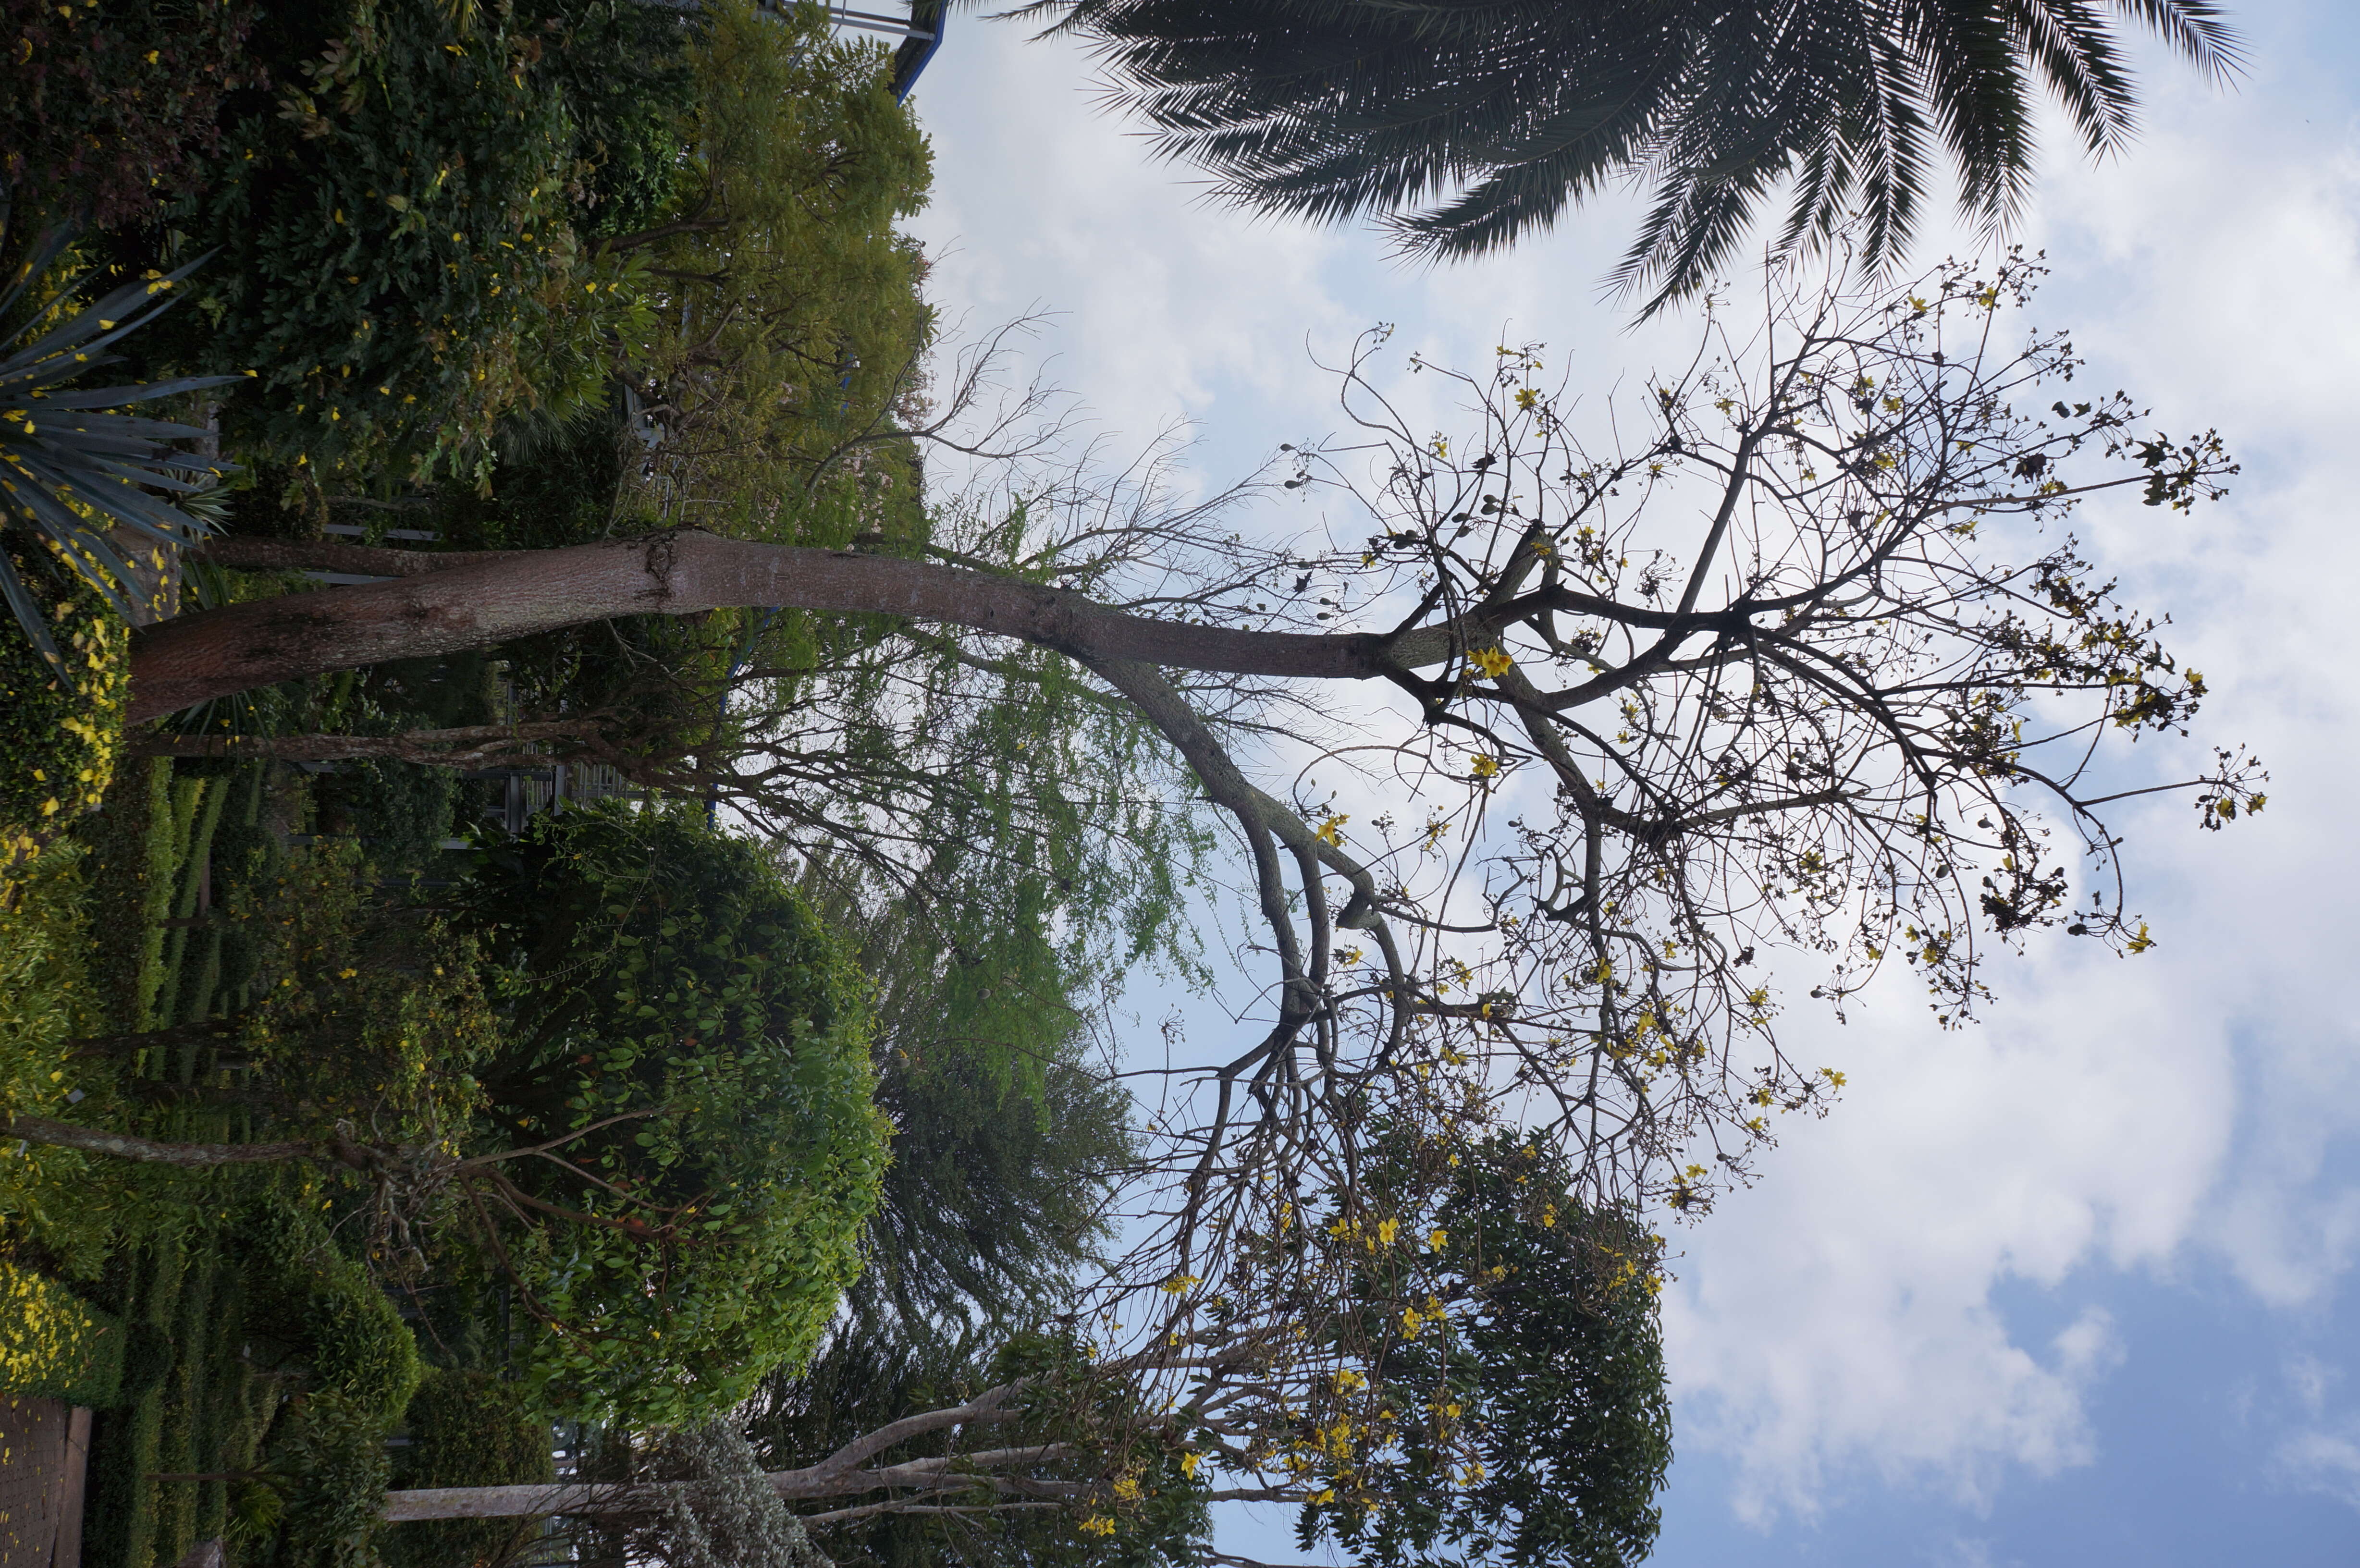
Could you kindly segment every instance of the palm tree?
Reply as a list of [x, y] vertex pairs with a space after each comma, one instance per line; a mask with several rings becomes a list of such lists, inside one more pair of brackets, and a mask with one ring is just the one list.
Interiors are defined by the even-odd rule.
[[1698, 288], [1725, 261], [1774, 186], [1792, 184], [1781, 249], [1820, 243], [1855, 212], [1864, 260], [1880, 267], [1895, 259], [1915, 225], [1939, 143], [1956, 171], [1964, 211], [1994, 231], [2016, 217], [2033, 176], [2036, 87], [2054, 93], [2093, 157], [2120, 148], [2135, 128], [2136, 98], [2115, 21], [2140, 23], [2215, 82], [2237, 71], [2238, 44], [2211, 0], [1036, 0], [1014, 12], [1090, 38], [1115, 78], [1111, 97], [1153, 124], [1158, 152], [1207, 168], [1219, 197], [1261, 210], [1330, 222], [1379, 213], [1404, 251], [1428, 259], [1480, 255], [1546, 226], [1612, 180], [1650, 185], [1655, 203], [1612, 278], [1621, 291], [1652, 290], [1647, 311]]

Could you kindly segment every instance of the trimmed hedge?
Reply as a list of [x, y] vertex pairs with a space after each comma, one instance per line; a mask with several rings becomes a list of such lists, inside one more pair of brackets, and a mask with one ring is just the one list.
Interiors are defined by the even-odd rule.
[[247, 1269], [257, 1291], [248, 1307], [248, 1323], [299, 1350], [315, 1390], [330, 1391], [389, 1423], [409, 1405], [423, 1374], [414, 1337], [396, 1309], [361, 1264], [339, 1251], [317, 1212], [292, 1196], [259, 1206], [251, 1228], [256, 1239]]
[[74, 1406], [108, 1407], [120, 1402], [126, 1335], [121, 1324], [52, 1280], [0, 1258], [0, 1390], [17, 1399], [52, 1398]]
[[508, 1026], [501, 1050], [477, 1071], [507, 1138], [537, 1142], [574, 1134], [564, 1165], [517, 1161], [511, 1176], [541, 1201], [597, 1217], [590, 1223], [534, 1224], [506, 1247], [538, 1307], [530, 1377], [557, 1413], [687, 1426], [733, 1408], [772, 1367], [804, 1363], [861, 1262], [860, 1234], [878, 1200], [890, 1128], [872, 1104], [868, 985], [846, 949], [755, 845], [682, 815], [632, 812], [611, 804], [541, 817], [514, 846], [486, 858], [458, 915], [499, 970]]

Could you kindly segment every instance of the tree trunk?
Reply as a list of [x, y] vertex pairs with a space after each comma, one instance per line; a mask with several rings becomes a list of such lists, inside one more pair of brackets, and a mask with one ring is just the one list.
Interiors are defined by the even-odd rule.
[[607, 1515], [651, 1512], [662, 1507], [683, 1484], [633, 1485], [570, 1484], [494, 1486], [388, 1492], [382, 1517], [389, 1522], [533, 1518], [555, 1515]]
[[[185, 615], [134, 633], [129, 722], [136, 723], [242, 690], [319, 672], [457, 651], [579, 624], [634, 614], [689, 615], [720, 608], [785, 605], [837, 613], [878, 613], [967, 626], [1095, 660], [1123, 659], [1202, 670], [1295, 678], [1364, 680], [1448, 658], [1454, 648], [1447, 628], [1424, 628], [1404, 637], [1257, 632], [1145, 618], [1100, 606], [1080, 594], [958, 568], [847, 551], [754, 543], [683, 531], [546, 550], [468, 556], [372, 550], [366, 554], [457, 562], [392, 581], [279, 596]], [[350, 547], [302, 546], [275, 553], [338, 561]], [[235, 564], [248, 552], [214, 547], [207, 557]]]
[[266, 736], [145, 734], [133, 737], [126, 748], [131, 755], [213, 758], [265, 758], [291, 761], [319, 761], [382, 758], [454, 768], [483, 768], [525, 760], [527, 746], [562, 740], [589, 741], [598, 735], [595, 720], [579, 717], [508, 724], [492, 724], [409, 731], [390, 735], [319, 735]]
[[309, 1158], [328, 1151], [315, 1142], [290, 1141], [232, 1145], [170, 1143], [135, 1135], [86, 1127], [30, 1116], [19, 1116], [0, 1124], [0, 1137], [12, 1136], [32, 1142], [148, 1162], [164, 1163], [189, 1169], [205, 1169], [227, 1165], [284, 1162]]

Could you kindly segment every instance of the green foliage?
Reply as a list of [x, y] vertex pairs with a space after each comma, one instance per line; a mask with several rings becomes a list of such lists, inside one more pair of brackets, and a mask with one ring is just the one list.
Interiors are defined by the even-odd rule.
[[429, 864], [444, 838], [452, 836], [461, 782], [453, 768], [373, 757], [344, 765], [338, 772], [319, 777], [313, 789], [324, 822], [332, 809], [342, 825], [360, 837], [370, 858], [383, 870], [415, 868]]
[[253, 1328], [290, 1347], [314, 1389], [327, 1390], [388, 1424], [407, 1408], [423, 1374], [415, 1338], [366, 1268], [337, 1247], [309, 1184], [276, 1192], [257, 1208], [245, 1228], [251, 1241], [247, 1267], [257, 1290], [247, 1316]]
[[52, 1398], [71, 1405], [106, 1408], [119, 1402], [126, 1336], [121, 1324], [55, 1282], [0, 1258], [0, 1391], [16, 1399]]
[[[911, 113], [893, 99], [885, 51], [835, 37], [823, 6], [806, 2], [781, 15], [736, 0], [716, 0], [690, 54], [700, 93], [687, 148], [695, 190], [683, 191], [683, 229], [653, 246], [666, 288], [652, 298], [655, 324], [641, 370], [665, 434], [656, 457], [657, 495], [671, 511], [694, 499], [695, 523], [735, 535], [816, 543], [808, 491], [849, 440], [885, 431], [916, 389], [915, 357], [931, 334], [931, 316], [916, 296], [923, 263], [892, 226], [924, 202], [931, 155]], [[844, 468], [839, 482], [880, 506], [898, 484], [894, 503], [913, 517], [917, 495], [906, 459], [876, 447], [864, 474]]]
[[275, 1428], [266, 1462], [284, 1502], [281, 1527], [255, 1560], [267, 1568], [378, 1568], [377, 1543], [386, 1529], [380, 1516], [389, 1471], [384, 1443], [389, 1422], [378, 1407], [333, 1391], [317, 1391], [295, 1399]]
[[694, 115], [698, 88], [684, 54], [694, 13], [626, 0], [522, 0], [516, 23], [542, 43], [530, 74], [537, 88], [563, 101], [574, 130], [574, 182], [569, 188], [576, 231], [585, 237], [620, 238], [653, 226], [674, 203], [683, 172], [683, 127]]
[[[15, 842], [27, 827], [52, 827], [57, 818], [97, 805], [110, 785], [122, 743], [122, 718], [128, 668], [128, 633], [97, 593], [62, 567], [47, 572], [34, 566], [35, 553], [10, 539], [4, 548], [43, 621], [63, 645], [60, 651], [82, 666], [76, 681], [64, 680], [16, 627], [0, 627], [0, 832]], [[0, 845], [0, 857], [25, 847], [14, 842]]]
[[[411, 1446], [397, 1451], [394, 1487], [408, 1488], [547, 1483], [555, 1479], [550, 1420], [523, 1385], [477, 1371], [438, 1369], [427, 1374], [405, 1417]], [[507, 1560], [541, 1533], [541, 1519], [415, 1523], [387, 1532], [382, 1547], [391, 1568], [445, 1568], [453, 1563], [497, 1563]]]
[[[590, 343], [640, 319], [619, 267], [587, 258], [569, 224], [575, 136], [563, 99], [534, 70], [551, 38], [508, 7], [446, 6], [434, 0], [348, 0], [314, 10], [274, 10], [255, 36], [258, 50], [283, 64], [277, 95], [247, 92], [235, 100], [213, 190], [172, 202], [169, 221], [192, 249], [218, 250], [198, 306], [157, 351], [182, 364], [260, 372], [223, 416], [232, 442], [279, 461], [417, 477], [447, 471], [479, 478], [488, 469], [491, 429], [505, 409], [538, 401], [559, 404], [593, 395], [604, 374]], [[574, 369], [552, 385], [551, 368], [564, 363]]]
[[844, 950], [751, 844], [676, 815], [640, 815], [612, 806], [541, 817], [512, 848], [493, 855], [465, 892], [466, 921], [505, 972], [506, 1045], [480, 1072], [494, 1120], [520, 1145], [569, 1138], [561, 1159], [517, 1162], [507, 1177], [538, 1212], [580, 1214], [576, 1223], [536, 1225], [506, 1242], [539, 1324], [531, 1353], [533, 1380], [560, 1412], [622, 1410], [632, 1420], [679, 1425], [730, 1407], [770, 1367], [805, 1360], [858, 1263], [858, 1234], [875, 1203], [887, 1128], [871, 1105], [867, 987]]
[[144, 996], [153, 996], [152, 970], [162, 933], [157, 923], [169, 915], [169, 869], [158, 876], [156, 869], [169, 855], [171, 764], [167, 758], [131, 761], [99, 811], [75, 821], [72, 838], [89, 849], [82, 871], [93, 909], [104, 911], [104, 918], [91, 921], [87, 962], [102, 1018], [93, 1021], [100, 1031], [140, 1029]]
[[205, 158], [218, 144], [217, 116], [224, 92], [239, 84], [248, 68], [241, 45], [253, 18], [252, 5], [219, 0], [110, 0], [106, 6], [58, 5], [52, 0], [0, 0], [0, 56], [8, 62], [9, 90], [0, 96], [0, 185], [23, 210], [108, 226], [146, 216], [160, 191], [182, 191], [202, 179]]
[[432, 1145], [458, 1137], [481, 1102], [471, 1071], [496, 1048], [497, 1030], [472, 942], [379, 895], [371, 861], [350, 841], [328, 841], [288, 855], [264, 883], [234, 890], [225, 919], [256, 932], [267, 944], [256, 959], [262, 1000], [231, 1025], [235, 1042], [290, 1106], [279, 1114], [287, 1129], [320, 1137], [340, 1119], [401, 1141]]
[[[1306, 1546], [1328, 1533], [1367, 1563], [1385, 1567], [1497, 1562], [1516, 1568], [1627, 1568], [1647, 1556], [1659, 1524], [1655, 1501], [1672, 1456], [1657, 1305], [1656, 1241], [1627, 1215], [1584, 1211], [1568, 1193], [1570, 1173], [1561, 1155], [1500, 1134], [1463, 1151], [1439, 1202], [1413, 1217], [1441, 1236], [1426, 1299], [1435, 1330], [1404, 1334], [1373, 1367], [1368, 1382], [1393, 1445], [1333, 1482], [1328, 1503], [1306, 1506], [1298, 1531]], [[1438, 1301], [1472, 1302], [1471, 1310], [1446, 1316]]]
[[858, 935], [860, 965], [877, 981], [877, 1102], [895, 1128], [879, 1209], [869, 1228], [869, 1266], [847, 1294], [847, 1331], [880, 1332], [895, 1340], [929, 1337], [944, 1325], [1037, 1317], [1104, 1233], [1100, 1211], [1111, 1177], [1132, 1152], [1126, 1127], [1130, 1098], [1095, 1068], [1087, 1054], [1086, 981], [1050, 938], [1054, 913], [1037, 879], [1030, 887], [961, 889], [946, 908], [922, 912], [903, 902], [866, 921], [830, 899], [826, 918]]
[[[71, 1118], [84, 1076], [67, 1054], [67, 1045], [100, 1020], [101, 1000], [88, 972], [90, 932], [80, 845], [70, 842], [50, 847], [20, 874], [10, 900], [0, 904], [0, 1112]], [[0, 1147], [0, 1253], [33, 1247], [60, 1272], [77, 1280], [95, 1278], [125, 1227], [136, 1228], [158, 1217], [136, 1203], [92, 1201], [94, 1158], [76, 1151], [28, 1145], [20, 1155], [12, 1143]]]
[[229, 1526], [233, 1496], [246, 1487], [221, 1480], [161, 1482], [156, 1473], [241, 1472], [255, 1465], [263, 1431], [279, 1399], [276, 1380], [257, 1374], [245, 1359], [244, 1295], [235, 1247], [197, 1223], [220, 1214], [190, 1206], [181, 1211], [183, 1235], [166, 1231], [118, 1254], [95, 1290], [120, 1317], [128, 1334], [122, 1388], [123, 1406], [97, 1421], [92, 1450], [82, 1562], [90, 1568], [143, 1568], [177, 1559], [198, 1541], [221, 1534]]

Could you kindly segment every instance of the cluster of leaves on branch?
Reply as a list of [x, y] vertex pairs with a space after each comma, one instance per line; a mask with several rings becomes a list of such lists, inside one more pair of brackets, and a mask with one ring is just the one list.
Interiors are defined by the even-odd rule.
[[0, 55], [9, 66], [9, 91], [0, 98], [0, 200], [28, 214], [106, 227], [145, 218], [158, 203], [200, 185], [221, 140], [217, 118], [224, 93], [244, 84], [253, 67], [243, 48], [257, 10], [241, 0], [108, 0], [102, 10], [100, 0], [8, 0], [0, 6]]

